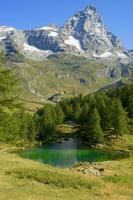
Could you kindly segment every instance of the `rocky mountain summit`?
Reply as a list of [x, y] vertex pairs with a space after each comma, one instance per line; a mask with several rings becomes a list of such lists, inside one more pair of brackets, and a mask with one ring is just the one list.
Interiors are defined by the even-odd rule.
[[101, 18], [98, 14], [95, 7], [91, 6], [87, 6], [83, 11], [79, 11], [66, 22], [63, 27], [58, 27], [54, 24], [42, 27], [37, 29], [29, 30], [17, 30], [11, 27], [4, 26], [0, 27], [0, 46], [5, 49], [8, 54], [12, 54], [13, 53], [18, 52], [22, 54], [28, 58], [37, 60], [38, 59], [45, 59], [48, 55], [56, 53], [66, 53], [79, 55], [87, 57], [91, 57], [102, 58], [112, 57], [124, 59], [128, 59], [128, 54], [124, 49], [118, 38], [113, 34], [107, 30]]
[[81, 93], [86, 93], [98, 90], [99, 88], [113, 84], [121, 83], [121, 79], [126, 78], [126, 81], [133, 80], [133, 50], [126, 50], [118, 38], [106, 28], [101, 17], [97, 12], [96, 8], [92, 6], [88, 6], [82, 11], [80, 11], [73, 15], [61, 28], [53, 24], [30, 30], [18, 30], [12, 27], [4, 26], [0, 26], [0, 47], [5, 53], [9, 60], [8, 64], [17, 66], [17, 70], [23, 86], [24, 86], [25, 96], [32, 99], [35, 99], [44, 101], [53, 97], [75, 95]]
[[67, 31], [68, 32], [74, 37], [78, 40], [80, 41], [81, 49], [86, 52], [86, 54], [96, 57], [106, 57], [111, 56], [116, 53], [116, 55], [124, 57], [125, 56], [122, 52], [123, 48], [118, 38], [111, 33], [107, 31], [106, 27], [105, 27], [101, 18], [97, 13], [95, 8], [91, 6], [87, 6], [84, 11], [81, 11], [76, 14], [68, 20], [68, 22], [64, 25], [63, 30]]

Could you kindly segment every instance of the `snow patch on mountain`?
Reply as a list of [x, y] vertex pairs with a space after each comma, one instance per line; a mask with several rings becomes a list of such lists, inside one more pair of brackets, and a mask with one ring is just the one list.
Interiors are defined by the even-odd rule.
[[53, 27], [45, 26], [46, 27], [41, 27], [37, 30], [55, 30], [55, 28]]
[[123, 53], [117, 51], [116, 54], [117, 52], [118, 57], [123, 58], [127, 58], [127, 56]]
[[3, 26], [0, 27], [0, 32], [9, 32], [15, 30], [13, 27]]
[[87, 6], [84, 11], [79, 11], [66, 22], [64, 26], [60, 27], [60, 28], [54, 24], [49, 24], [45, 26], [30, 30], [17, 30], [12, 27], [4, 26], [0, 26], [0, 45], [5, 52], [6, 50], [9, 54], [12, 53], [12, 49], [17, 49], [18, 51], [31, 59], [40, 58], [43, 60], [51, 54], [54, 53], [59, 53], [63, 52], [86, 57], [90, 58], [92, 56], [104, 60], [103, 58], [108, 58], [113, 60], [117, 60], [119, 59], [127, 61], [128, 59], [132, 59], [133, 53], [131, 52], [125, 52], [125, 48], [121, 44], [119, 40], [113, 33], [109, 32], [104, 24], [102, 19], [100, 15], [96, 12], [96, 8], [92, 6]]
[[69, 36], [68, 39], [65, 40], [65, 44], [69, 45], [74, 46], [79, 50], [82, 51], [82, 50], [79, 40], [75, 39], [73, 36]]
[[99, 56], [99, 57], [104, 58], [109, 57], [114, 55], [110, 52], [106, 52], [100, 55]]
[[5, 37], [0, 37], [0, 41], [1, 41], [7, 38]]
[[49, 53], [51, 51], [44, 51], [37, 48], [33, 46], [29, 45], [26, 43], [24, 43], [24, 51], [29, 51], [33, 52], [37, 51], [35, 52], [45, 53]]
[[23, 48], [21, 52], [21, 53], [28, 58], [30, 58], [32, 60], [45, 60], [49, 55], [53, 54], [53, 52], [49, 50], [43, 50], [39, 49], [34, 46], [32, 46], [26, 43], [23, 44]]
[[36, 54], [37, 57], [41, 57], [44, 56], [45, 57], [53, 53], [52, 51], [48, 50], [41, 50], [33, 46], [29, 45], [26, 43], [24, 43], [23, 48], [23, 53], [25, 53], [27, 55], [31, 55], [35, 56]]
[[101, 54], [93, 54], [94, 57], [100, 58], [104, 58], [109, 57], [114, 55], [110, 52], [105, 52]]
[[54, 32], [51, 32], [47, 35], [53, 37], [57, 37], [58, 35], [58, 33], [53, 31]]

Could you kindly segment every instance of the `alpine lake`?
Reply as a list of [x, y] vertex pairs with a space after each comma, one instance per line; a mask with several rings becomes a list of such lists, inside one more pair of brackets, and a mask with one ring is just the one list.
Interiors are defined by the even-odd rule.
[[36, 161], [54, 166], [64, 168], [71, 167], [81, 162], [98, 162], [110, 160], [115, 160], [124, 158], [128, 157], [128, 154], [123, 152], [117, 151], [114, 152], [98, 150], [99, 149], [94, 149], [86, 148], [80, 145], [79, 145], [77, 140], [73, 138], [63, 138], [61, 142], [49, 144], [40, 147], [36, 147], [28, 149], [27, 149], [19, 153], [20, 156], [27, 159], [31, 159]]

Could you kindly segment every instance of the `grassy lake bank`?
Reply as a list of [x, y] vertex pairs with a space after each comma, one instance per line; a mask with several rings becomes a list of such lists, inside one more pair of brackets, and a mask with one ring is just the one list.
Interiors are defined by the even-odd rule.
[[[104, 172], [102, 176], [98, 176], [92, 175], [82, 174], [80, 170], [76, 170], [79, 168], [67, 169], [61, 169], [53, 167], [49, 165], [43, 164], [30, 160], [24, 159], [15, 154], [9, 153], [5, 151], [13, 147], [7, 145], [1, 144], [0, 147], [0, 197], [1, 200], [8, 200], [6, 199], [15, 200], [30, 200], [28, 199], [37, 200], [69, 200], [70, 198], [74, 200], [88, 199], [91, 200], [108, 200], [106, 199], [115, 200], [132, 200], [133, 192], [133, 158], [132, 154], [129, 158], [119, 160], [94, 163], [95, 167], [104, 168]], [[132, 144], [133, 135], [126, 140], [125, 147], [126, 148]]]

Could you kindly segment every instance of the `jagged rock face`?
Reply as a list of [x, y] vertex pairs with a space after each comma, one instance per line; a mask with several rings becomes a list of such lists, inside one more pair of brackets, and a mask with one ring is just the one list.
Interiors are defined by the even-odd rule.
[[3, 47], [3, 51], [4, 49], [7, 55], [10, 54], [14, 54], [18, 52], [22, 52], [21, 51], [23, 47], [24, 42], [26, 41], [24, 36], [23, 31], [20, 31], [13, 28], [11, 27], [4, 26], [0, 27], [0, 47]]
[[67, 32], [65, 32], [55, 26], [47, 26], [43, 27], [42, 28], [24, 32], [25, 34], [26, 39], [29, 45], [34, 46], [39, 49], [43, 50], [44, 51], [52, 51], [53, 53], [66, 52], [77, 53], [81, 51], [80, 46], [79, 41], [78, 41]]
[[59, 52], [63, 51], [63, 50], [60, 44], [62, 43], [62, 39], [58, 32], [55, 30], [47, 29], [49, 30], [39, 30], [25, 31], [25, 36], [27, 39], [28, 44], [32, 46], [34, 46], [39, 49], [46, 51], [49, 50], [55, 52]]
[[64, 30], [72, 35], [77, 39], [80, 41], [82, 49], [91, 55], [94, 56], [99, 54], [99, 55], [105, 52], [109, 51], [113, 53], [116, 49], [121, 50], [119, 51], [123, 50], [123, 48], [118, 38], [112, 34], [113, 33], [108, 32], [103, 23], [101, 18], [97, 13], [95, 8], [91, 6], [89, 6], [83, 11], [78, 12], [78, 13], [70, 18], [67, 23], [63, 26], [62, 30]]
[[123, 52], [124, 48], [121, 43], [119, 39], [118, 40], [118, 36], [117, 38], [113, 33], [109, 32], [107, 32], [108, 39], [109, 39], [113, 47], [118, 50], [122, 50]]
[[17, 30], [11, 27], [4, 26], [0, 28], [0, 46], [5, 50], [7, 54], [10, 54], [18, 52], [31, 59], [38, 59], [42, 60], [51, 54], [64, 52], [66, 53], [79, 55], [87, 57], [93, 57], [105, 59], [105, 58], [109, 58], [117, 60], [119, 58], [125, 60], [131, 59], [132, 52], [125, 51], [118, 38], [107, 30], [101, 18], [97, 13], [96, 8], [91, 6], [87, 6], [84, 10], [77, 13], [69, 19], [63, 27], [59, 28], [55, 25], [50, 25], [42, 27], [37, 29], [22, 31]]
[[133, 61], [133, 50], [125, 50], [125, 52], [124, 52], [126, 55], [131, 57]]

